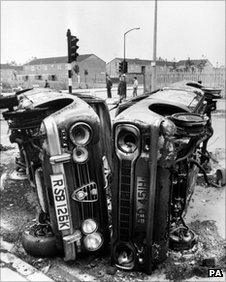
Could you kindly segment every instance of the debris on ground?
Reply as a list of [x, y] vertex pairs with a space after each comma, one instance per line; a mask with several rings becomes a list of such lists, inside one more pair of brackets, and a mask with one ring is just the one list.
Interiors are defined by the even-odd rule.
[[0, 145], [0, 152], [14, 149], [16, 148], [12, 146], [5, 146], [1, 144]]

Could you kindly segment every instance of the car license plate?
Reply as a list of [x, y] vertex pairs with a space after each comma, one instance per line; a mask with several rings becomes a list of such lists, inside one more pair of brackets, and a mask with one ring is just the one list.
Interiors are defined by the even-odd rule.
[[58, 224], [58, 229], [61, 231], [70, 229], [70, 223], [68, 209], [66, 194], [66, 190], [65, 185], [64, 178], [62, 174], [58, 174], [56, 175], [51, 175], [51, 181], [53, 194], [55, 206], [55, 210]]
[[137, 180], [137, 189], [136, 202], [137, 200], [136, 206], [137, 204], [136, 213], [136, 219], [137, 223], [141, 225], [145, 224], [147, 213], [146, 211], [147, 207], [146, 208], [148, 197], [148, 178], [146, 177], [139, 177], [138, 175]]

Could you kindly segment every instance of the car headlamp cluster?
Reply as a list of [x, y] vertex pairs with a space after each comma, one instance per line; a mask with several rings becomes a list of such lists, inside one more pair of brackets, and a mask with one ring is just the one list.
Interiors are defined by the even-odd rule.
[[81, 146], [87, 145], [90, 142], [91, 138], [92, 131], [90, 126], [87, 124], [83, 122], [79, 122], [73, 125], [72, 125], [69, 132], [70, 132], [70, 138], [72, 142], [76, 145]]
[[121, 130], [118, 136], [118, 140], [117, 143], [118, 147], [122, 152], [127, 153], [133, 153], [137, 150], [138, 146], [138, 136], [133, 132], [126, 129], [122, 129], [124, 130]]
[[92, 219], [85, 219], [87, 220], [83, 221], [81, 229], [82, 229], [82, 232], [87, 236], [85, 236], [83, 241], [85, 248], [89, 251], [95, 251], [101, 247], [103, 243], [103, 239], [102, 235], [98, 232], [96, 232], [96, 231], [98, 227], [97, 223]]
[[92, 134], [92, 130], [90, 126], [86, 123], [82, 122], [78, 122], [71, 126], [69, 132], [70, 138], [73, 144], [77, 146], [73, 149], [72, 157], [74, 162], [79, 163], [81, 164], [86, 162], [88, 159], [88, 150], [84, 146], [88, 144], [91, 140]]

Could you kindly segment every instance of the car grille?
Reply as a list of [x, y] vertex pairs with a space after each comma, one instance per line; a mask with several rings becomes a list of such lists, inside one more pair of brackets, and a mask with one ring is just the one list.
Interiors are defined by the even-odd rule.
[[119, 229], [120, 235], [120, 239], [126, 241], [129, 239], [130, 231], [130, 223], [129, 218], [130, 220], [131, 206], [130, 202], [131, 194], [131, 161], [126, 160], [122, 160], [121, 163], [121, 175], [120, 179], [121, 179], [120, 193], [119, 198], [120, 196], [119, 216], [119, 224], [120, 228]]
[[72, 197], [74, 200], [78, 202], [81, 213], [81, 219], [83, 220], [89, 218], [94, 218], [95, 216], [95, 205], [98, 200], [98, 191], [97, 186], [95, 182], [91, 181], [88, 162], [84, 164], [76, 164], [75, 166], [76, 180], [77, 184], [76, 187], [80, 187], [73, 192]]

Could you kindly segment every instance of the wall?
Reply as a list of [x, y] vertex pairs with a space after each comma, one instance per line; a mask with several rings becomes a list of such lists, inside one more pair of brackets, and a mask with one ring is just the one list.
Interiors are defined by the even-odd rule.
[[[78, 79], [76, 82], [76, 76], [74, 73], [74, 80], [73, 78], [74, 86], [78, 86], [90, 88], [97, 87], [106, 83], [105, 81], [106, 77], [105, 78], [106, 72], [106, 63], [95, 55], [92, 55], [78, 64], [79, 66], [80, 84], [79, 86]], [[85, 71], [89, 72], [87, 73], [89, 74], [85, 75]]]
[[[225, 69], [212, 69], [212, 72], [192, 73], [185, 72], [175, 73], [170, 72], [159, 74], [157, 74], [157, 83], [156, 87], [159, 88], [170, 85], [170, 84], [178, 81], [187, 80], [196, 81], [201, 80], [203, 84], [213, 87], [218, 87], [222, 89], [222, 94], [225, 98]], [[149, 91], [151, 87], [151, 74], [149, 71], [146, 76], [146, 87]]]

